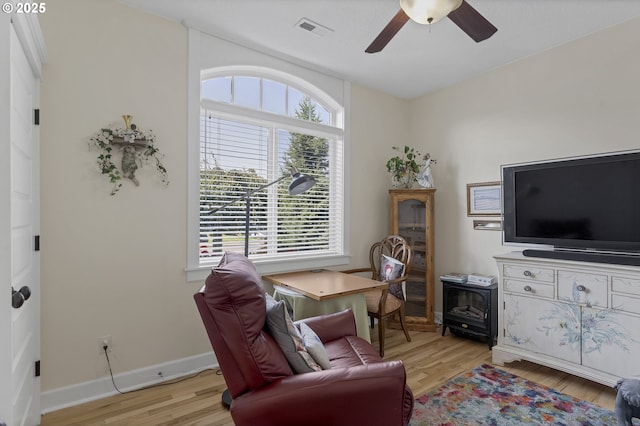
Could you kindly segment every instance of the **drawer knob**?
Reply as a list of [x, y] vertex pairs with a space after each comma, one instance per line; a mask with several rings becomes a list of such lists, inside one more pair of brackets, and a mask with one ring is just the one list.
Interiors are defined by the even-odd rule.
[[527, 270], [526, 270], [523, 272], [524, 276], [528, 277], [532, 277], [533, 275], [531, 271]]
[[532, 292], [532, 287], [528, 285], [527, 285], [524, 287], [524, 291], [528, 292]]
[[583, 285], [579, 285], [575, 288], [580, 292], [582, 292], [586, 291], [586, 287]]

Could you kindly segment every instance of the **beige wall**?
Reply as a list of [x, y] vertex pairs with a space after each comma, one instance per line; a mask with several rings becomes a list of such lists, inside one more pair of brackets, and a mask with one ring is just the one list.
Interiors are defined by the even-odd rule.
[[[122, 372], [211, 350], [204, 338], [192, 297], [198, 286], [185, 284], [186, 210], [186, 30], [179, 25], [132, 10], [113, 1], [69, 1], [59, 1], [40, 18], [49, 54], [49, 62], [44, 68], [41, 109], [42, 185], [42, 389], [47, 390], [94, 379], [108, 374], [103, 356], [99, 353], [98, 336], [112, 335], [114, 371]], [[139, 128], [154, 130], [169, 173], [170, 186], [164, 187], [150, 165], [138, 170], [139, 188], [126, 181], [117, 196], [110, 196], [110, 183], [96, 171], [97, 151], [88, 149], [88, 138], [100, 128], [116, 121], [122, 127], [121, 114], [131, 114]]]
[[[436, 187], [436, 274], [458, 271], [498, 274], [492, 256], [516, 249], [502, 246], [500, 232], [472, 230], [472, 218], [466, 217], [466, 183], [498, 181], [502, 164], [640, 148], [640, 86], [637, 79], [640, 74], [640, 19], [629, 22], [493, 71], [488, 74], [411, 101], [411, 136], [421, 151], [431, 153], [439, 162], [434, 168]], [[441, 307], [441, 293], [438, 284], [436, 307]]]
[[[42, 90], [42, 359], [44, 391], [105, 377], [108, 371], [98, 348], [98, 336], [112, 334], [114, 371], [123, 372], [211, 351], [191, 297], [200, 283], [186, 283], [186, 176], [187, 30], [180, 25], [136, 11], [111, 0], [90, 1], [60, 0], [40, 18], [49, 54]], [[388, 179], [384, 165], [394, 145], [411, 144], [439, 159], [434, 171], [436, 182], [436, 274], [452, 270], [496, 273], [491, 255], [509, 250], [501, 246], [499, 232], [473, 231], [466, 213], [465, 184], [499, 179], [499, 164], [638, 147], [639, 88], [635, 78], [640, 72], [639, 20], [635, 21], [514, 64], [414, 101], [405, 101], [353, 83], [349, 159], [350, 238], [353, 267], [366, 264], [368, 246], [388, 232]], [[126, 112], [141, 128], [154, 130], [169, 173], [171, 184], [164, 188], [150, 166], [138, 171], [140, 187], [134, 188], [128, 181], [116, 197], [109, 196], [110, 185], [95, 169], [96, 152], [88, 150], [88, 138], [100, 127], [120, 119]]]
[[[88, 1], [60, 0], [40, 18], [50, 59], [45, 66], [42, 93], [42, 390], [46, 391], [101, 378], [109, 373], [98, 345], [98, 336], [111, 335], [113, 344], [112, 361], [116, 374], [211, 351], [192, 298], [201, 283], [187, 283], [184, 270], [186, 266], [187, 62], [187, 30], [183, 26], [128, 8], [113, 0]], [[386, 198], [387, 179], [382, 166], [391, 152], [387, 144], [407, 138], [408, 130], [403, 117], [408, 107], [407, 102], [354, 84], [351, 157], [356, 167], [349, 167], [352, 203], [350, 236], [355, 265], [366, 265], [368, 245], [386, 233], [388, 218]], [[126, 181], [117, 196], [109, 196], [111, 186], [95, 167], [97, 151], [88, 151], [88, 138], [104, 125], [121, 120], [121, 114], [131, 114], [139, 127], [154, 130], [169, 173], [170, 185], [164, 188], [151, 166], [138, 170], [139, 188]]]
[[409, 111], [407, 101], [378, 92], [353, 83], [352, 88], [351, 115], [351, 146], [348, 165], [350, 183], [349, 196], [351, 212], [350, 217], [350, 230], [352, 266], [368, 266], [369, 248], [374, 241], [378, 241], [389, 233], [389, 199], [388, 190], [392, 183], [386, 171], [386, 161], [395, 154], [391, 147], [401, 145], [410, 139], [407, 119]]

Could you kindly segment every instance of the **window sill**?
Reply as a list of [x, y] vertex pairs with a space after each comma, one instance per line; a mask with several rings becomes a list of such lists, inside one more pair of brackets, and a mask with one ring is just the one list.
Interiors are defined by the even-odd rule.
[[[317, 256], [313, 258], [297, 258], [270, 260], [255, 261], [254, 263], [259, 274], [261, 275], [270, 274], [300, 270], [306, 270], [322, 268], [327, 268], [348, 265], [350, 261], [350, 255]], [[188, 267], [185, 269], [187, 276], [187, 282], [191, 283], [197, 281], [204, 282], [210, 273], [211, 269], [218, 263], [205, 266]]]

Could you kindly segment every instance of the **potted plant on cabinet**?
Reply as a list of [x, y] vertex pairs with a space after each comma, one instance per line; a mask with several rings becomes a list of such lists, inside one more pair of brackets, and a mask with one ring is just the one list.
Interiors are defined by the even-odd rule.
[[392, 147], [396, 151], [401, 155], [397, 155], [389, 159], [386, 164], [387, 170], [391, 175], [392, 183], [394, 188], [403, 188], [407, 189], [412, 187], [417, 175], [420, 171], [422, 164], [418, 162], [421, 154], [415, 149], [405, 145], [403, 148], [399, 147]]

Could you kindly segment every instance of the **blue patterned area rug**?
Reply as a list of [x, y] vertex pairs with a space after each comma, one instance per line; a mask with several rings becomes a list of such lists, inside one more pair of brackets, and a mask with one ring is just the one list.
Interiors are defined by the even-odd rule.
[[455, 378], [427, 394], [416, 399], [410, 426], [428, 426], [489, 425], [495, 426], [534, 425], [586, 425], [600, 426], [604, 425], [617, 426], [617, 421], [613, 412], [588, 402], [583, 401], [501, 370], [486, 363]]

